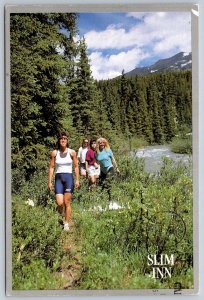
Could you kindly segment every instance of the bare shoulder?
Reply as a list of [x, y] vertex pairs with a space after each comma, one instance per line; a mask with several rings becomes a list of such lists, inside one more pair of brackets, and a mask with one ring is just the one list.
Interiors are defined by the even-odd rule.
[[50, 156], [52, 157], [50, 158], [56, 157], [57, 153], [57, 150], [54, 150], [52, 151]]
[[71, 155], [74, 157], [76, 156], [76, 151], [72, 149], [69, 149]]

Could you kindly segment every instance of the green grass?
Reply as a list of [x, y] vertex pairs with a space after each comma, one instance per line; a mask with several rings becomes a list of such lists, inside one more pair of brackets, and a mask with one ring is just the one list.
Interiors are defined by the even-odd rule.
[[171, 150], [176, 153], [187, 154], [192, 154], [192, 136], [187, 136], [182, 138], [180, 137], [175, 137], [172, 141], [171, 146]]
[[[80, 189], [74, 192], [72, 204], [72, 216], [77, 234], [80, 238], [81, 256], [80, 260], [82, 271], [81, 280], [72, 288], [77, 289], [122, 289], [173, 288], [176, 279], [182, 283], [182, 287], [187, 289], [193, 287], [192, 260], [193, 252], [192, 245], [193, 231], [192, 216], [192, 190], [191, 165], [187, 166], [181, 163], [176, 167], [169, 158], [164, 160], [160, 173], [156, 175], [151, 175], [143, 171], [144, 163], [143, 159], [134, 159], [121, 156], [118, 162], [121, 174], [111, 182], [111, 200], [124, 207], [119, 210], [109, 210], [109, 195], [98, 186], [92, 193], [88, 192], [86, 182], [82, 180]], [[23, 184], [18, 195], [13, 196], [13, 236], [13, 289], [56, 289], [62, 285], [56, 278], [56, 274], [65, 258], [61, 243], [65, 240], [61, 233], [62, 229], [59, 224], [59, 219], [54, 201], [54, 195], [47, 192], [45, 173], [35, 175], [32, 180]], [[159, 253], [174, 254], [176, 261], [173, 271], [173, 277], [162, 280], [151, 278], [151, 269], [147, 264], [147, 256], [149, 254]], [[24, 203], [29, 194], [31, 190], [35, 206], [31, 207]], [[185, 225], [185, 236], [180, 237], [182, 230], [183, 221]]]
[[[180, 163], [178, 167], [174, 167], [170, 159], [164, 160], [164, 165], [159, 176], [151, 176], [142, 171], [142, 164], [140, 160], [131, 161], [126, 158], [120, 161], [122, 173], [126, 179], [116, 178], [112, 188], [112, 200], [129, 208], [114, 211], [108, 210], [108, 200], [106, 192], [102, 193], [98, 190], [90, 194], [85, 193], [80, 199], [80, 204], [76, 201], [73, 206], [76, 214], [75, 218], [82, 235], [82, 264], [84, 270], [79, 289], [87, 289], [154, 288], [173, 288], [175, 280], [179, 278], [183, 288], [191, 288], [193, 284], [192, 269], [192, 180], [187, 166]], [[147, 253], [158, 253], [175, 254], [176, 263], [174, 267], [174, 277], [163, 280], [155, 280], [151, 278], [151, 270], [147, 265]], [[185, 258], [186, 263], [181, 266], [180, 261]], [[186, 278], [187, 274], [191, 274], [187, 281]], [[182, 227], [185, 223], [186, 227]]]

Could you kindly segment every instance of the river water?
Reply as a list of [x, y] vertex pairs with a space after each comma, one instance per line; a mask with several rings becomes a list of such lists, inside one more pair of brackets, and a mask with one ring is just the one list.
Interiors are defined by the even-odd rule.
[[135, 156], [136, 157], [144, 158], [145, 166], [145, 171], [149, 172], [150, 173], [155, 173], [159, 171], [162, 165], [163, 157], [167, 157], [171, 159], [176, 163], [180, 162], [181, 161], [188, 164], [189, 160], [192, 160], [192, 155], [182, 154], [175, 153], [170, 150], [169, 146], [165, 145], [159, 145], [155, 146], [149, 146], [142, 148], [141, 148], [136, 151], [131, 151], [131, 155]]

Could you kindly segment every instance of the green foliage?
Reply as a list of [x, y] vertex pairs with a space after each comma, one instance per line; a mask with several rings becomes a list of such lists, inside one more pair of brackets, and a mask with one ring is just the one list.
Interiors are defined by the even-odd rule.
[[[192, 271], [192, 240], [193, 236], [192, 229], [192, 180], [190, 174], [191, 166], [181, 165], [175, 166], [171, 160], [164, 160], [164, 164], [160, 174], [151, 176], [143, 171], [143, 161], [139, 159], [132, 160], [125, 158], [120, 161], [121, 176], [111, 183], [111, 200], [122, 207], [116, 211], [111, 209], [107, 191], [102, 192], [99, 188], [92, 193], [83, 193], [80, 198], [80, 204], [75, 202], [75, 210], [80, 209], [80, 213], [76, 213], [75, 218], [82, 236], [82, 262], [84, 271], [82, 275], [80, 288], [93, 289], [123, 288], [173, 288], [175, 278], [179, 278], [183, 288], [190, 288], [193, 284]], [[159, 255], [163, 253], [170, 255], [174, 253], [175, 261], [172, 278], [168, 278], [162, 281], [151, 279], [151, 269], [147, 264], [147, 256], [150, 253]], [[186, 281], [186, 274], [191, 274]]]
[[[176, 166], [171, 160], [165, 158], [160, 173], [153, 175], [144, 172], [144, 160], [122, 156], [118, 162], [121, 173], [110, 182], [111, 191], [110, 196], [107, 190], [101, 190], [99, 185], [90, 193], [85, 179], [81, 181], [81, 188], [74, 192], [72, 204], [72, 217], [75, 221], [75, 228], [77, 235], [81, 237], [81, 256], [82, 272], [80, 282], [76, 289], [108, 289], [121, 288], [128, 289], [133, 288], [172, 288], [177, 277], [183, 288], [189, 288], [193, 286], [193, 276], [192, 272], [193, 256], [192, 241], [193, 237], [192, 210], [192, 181], [191, 174], [192, 166], [180, 163]], [[38, 173], [32, 177], [30, 181], [22, 184], [19, 194], [13, 197], [12, 210], [13, 278], [13, 289], [56, 289], [59, 284], [54, 273], [60, 267], [63, 257], [62, 245], [64, 241], [54, 200], [54, 195], [47, 194], [47, 176], [43, 173]], [[147, 257], [149, 253], [156, 254], [174, 254], [175, 260], [172, 277], [161, 280], [152, 278], [152, 270], [147, 264]], [[34, 208], [26, 203], [30, 194], [34, 202]], [[116, 210], [112, 209], [111, 205], [115, 202], [121, 207]]]
[[[64, 34], [59, 31], [60, 28], [67, 29], [67, 32], [73, 32], [75, 27], [75, 14], [12, 14], [10, 23], [11, 31], [11, 126], [12, 130], [11, 134], [12, 148], [12, 168], [19, 170], [19, 175], [24, 173], [27, 178], [36, 171], [45, 167], [44, 161], [47, 154], [46, 148], [52, 148], [57, 134], [63, 127], [74, 133], [72, 126], [72, 119], [70, 112], [68, 94], [68, 88], [64, 85], [63, 80], [67, 72], [66, 68], [68, 63], [63, 55], [58, 54], [57, 48], [61, 47], [65, 47]], [[66, 53], [71, 52], [67, 48]]]
[[[36, 288], [38, 289], [45, 288], [49, 285], [47, 278], [49, 274], [59, 268], [63, 252], [60, 243], [61, 227], [59, 223], [59, 218], [55, 211], [48, 206], [37, 205], [37, 201], [33, 199], [34, 206], [27, 204], [28, 198], [23, 199], [18, 196], [13, 196], [12, 207], [12, 241], [13, 255], [12, 259], [14, 276], [13, 287], [15, 289], [20, 289], [22, 284], [29, 289]], [[42, 280], [40, 283], [40, 275]]]
[[186, 136], [182, 138], [181, 137], [177, 137], [173, 138], [171, 145], [171, 150], [176, 153], [188, 154], [192, 154], [192, 136]]
[[118, 156], [125, 155], [129, 155], [130, 151], [135, 151], [140, 148], [143, 147], [148, 146], [148, 142], [146, 141], [144, 137], [138, 137], [135, 133], [135, 135], [130, 134], [124, 135], [120, 133], [118, 133], [111, 131], [113, 132], [109, 132], [106, 136], [108, 141], [109, 141], [111, 148], [113, 151], [114, 155]]
[[[61, 245], [61, 229], [58, 216], [55, 211], [54, 195], [47, 191], [47, 175], [49, 152], [54, 146], [57, 133], [64, 128], [70, 134], [70, 146], [76, 149], [80, 146], [82, 137], [103, 136], [108, 139], [119, 164], [121, 174], [108, 183], [111, 188], [110, 193], [97, 187], [92, 193], [88, 193], [86, 180], [82, 180], [81, 188], [75, 191], [73, 198], [73, 214], [76, 221], [76, 228], [82, 236], [82, 261], [83, 269], [80, 288], [93, 289], [122, 288], [172, 288], [173, 280], [155, 281], [150, 277], [150, 270], [147, 265], [147, 253], [174, 253], [176, 257], [173, 278], [178, 278], [184, 289], [193, 285], [192, 264], [193, 255], [192, 244], [192, 169], [182, 164], [175, 166], [172, 161], [166, 159], [160, 173], [156, 175], [150, 175], [144, 172], [144, 160], [122, 156], [146, 144], [169, 142], [175, 135], [179, 135], [179, 139], [173, 139], [173, 151], [186, 152], [192, 151], [191, 136], [186, 136], [192, 125], [191, 71], [189, 71], [130, 78], [126, 78], [124, 74], [119, 78], [97, 82], [92, 78], [85, 39], [75, 42], [76, 28], [76, 17], [75, 13], [55, 14], [12, 14], [10, 26], [11, 30], [11, 114], [12, 172], [12, 215], [13, 289], [51, 289], [57, 285], [54, 273], [60, 266], [63, 253]], [[110, 199], [121, 205], [121, 209], [113, 210], [109, 209]], [[30, 197], [34, 202], [34, 208], [25, 203]]]
[[[181, 126], [191, 127], [191, 110], [192, 106], [191, 85], [191, 71], [162, 74], [151, 74], [151, 76], [138, 76], [128, 79], [123, 72], [121, 77], [114, 79], [95, 82], [91, 74], [90, 62], [88, 58], [86, 42], [84, 38], [76, 42], [74, 38], [77, 32], [76, 14], [72, 13], [64, 14], [12, 14], [10, 23], [11, 35], [11, 119], [12, 164], [15, 183], [17, 176], [24, 176], [26, 181], [33, 173], [46, 167], [47, 149], [52, 149], [55, 143], [56, 135], [63, 129], [69, 132], [72, 147], [77, 148], [82, 137], [103, 136], [111, 140], [116, 140], [118, 135], [123, 141], [132, 136], [132, 143], [135, 139], [145, 140], [149, 143], [162, 143], [166, 141], [171, 141]], [[119, 148], [131, 148], [130, 141]]]
[[99, 81], [98, 86], [102, 93], [104, 105], [108, 114], [108, 119], [111, 123], [113, 127], [120, 131], [125, 136], [129, 133], [145, 139], [150, 143], [162, 143], [171, 141], [178, 131], [181, 126], [186, 126], [191, 127], [192, 123], [192, 100], [191, 71], [181, 71], [177, 72], [158, 74], [153, 74], [146, 76], [137, 76], [130, 78], [126, 78], [124, 74], [119, 78], [108, 80]]
[[13, 288], [16, 290], [48, 290], [53, 289], [53, 286], [56, 286], [56, 279], [53, 273], [45, 266], [45, 262], [42, 260], [34, 260], [29, 264], [25, 264], [22, 268], [20, 272], [15, 270], [15, 272], [13, 275]]

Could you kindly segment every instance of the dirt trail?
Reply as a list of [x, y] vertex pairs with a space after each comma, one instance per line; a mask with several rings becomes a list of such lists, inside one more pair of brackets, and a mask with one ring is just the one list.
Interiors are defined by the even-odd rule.
[[65, 254], [63, 258], [60, 270], [60, 272], [58, 272], [58, 276], [62, 278], [63, 286], [61, 286], [61, 289], [73, 289], [77, 288], [77, 287], [80, 282], [82, 268], [80, 260], [81, 260], [81, 238], [73, 220], [70, 223], [70, 230], [67, 232], [63, 232], [62, 235], [62, 246], [65, 252]]

